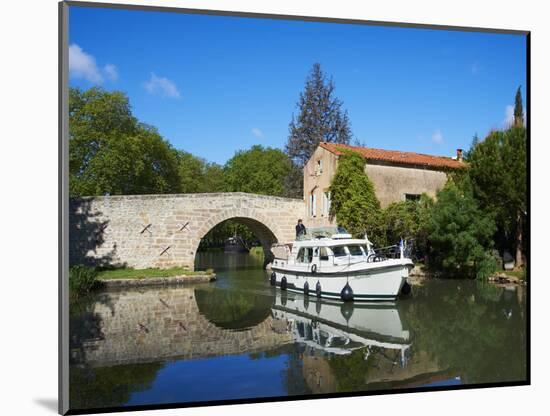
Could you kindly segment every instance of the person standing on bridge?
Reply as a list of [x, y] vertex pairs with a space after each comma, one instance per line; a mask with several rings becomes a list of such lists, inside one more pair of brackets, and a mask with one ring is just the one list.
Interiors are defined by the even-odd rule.
[[297, 224], [295, 228], [296, 228], [296, 239], [298, 239], [302, 236], [305, 236], [307, 231], [306, 228], [302, 222], [302, 219], [299, 219]]

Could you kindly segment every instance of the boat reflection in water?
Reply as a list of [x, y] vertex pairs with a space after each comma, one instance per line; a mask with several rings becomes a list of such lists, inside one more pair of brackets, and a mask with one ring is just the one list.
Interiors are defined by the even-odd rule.
[[275, 325], [282, 327], [287, 326], [294, 336], [294, 341], [305, 344], [308, 348], [322, 352], [328, 355], [348, 355], [359, 349], [365, 349], [365, 359], [367, 359], [372, 347], [395, 350], [399, 352], [401, 366], [406, 366], [406, 354], [411, 346], [408, 330], [404, 329], [396, 304], [392, 302], [371, 304], [357, 304], [318, 299], [312, 302], [302, 295], [278, 292], [272, 310]]
[[377, 390], [399, 387], [420, 387], [435, 383], [460, 384], [461, 380], [446, 369], [442, 368], [423, 351], [414, 351], [410, 332], [404, 324], [398, 304], [393, 302], [378, 303], [346, 303], [321, 299], [311, 301], [303, 295], [277, 291], [272, 311], [274, 330], [286, 330], [292, 333], [294, 342], [302, 345], [303, 377], [312, 393], [326, 393]]

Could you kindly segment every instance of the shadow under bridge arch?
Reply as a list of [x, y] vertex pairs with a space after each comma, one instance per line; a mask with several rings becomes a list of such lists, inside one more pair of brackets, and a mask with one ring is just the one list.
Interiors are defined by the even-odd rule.
[[209, 220], [200, 230], [198, 234], [199, 238], [194, 245], [194, 253], [196, 253], [203, 238], [214, 228], [224, 222], [230, 220], [236, 223], [246, 226], [257, 238], [260, 242], [264, 253], [264, 260], [263, 267], [265, 268], [267, 264], [271, 263], [274, 257], [271, 248], [273, 244], [282, 241], [280, 229], [273, 220], [253, 210], [247, 210], [247, 214], [235, 214], [231, 213], [218, 215]]

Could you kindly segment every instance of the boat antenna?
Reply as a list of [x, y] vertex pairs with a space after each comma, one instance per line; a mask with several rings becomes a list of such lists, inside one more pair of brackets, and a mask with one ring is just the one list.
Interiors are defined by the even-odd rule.
[[364, 237], [365, 241], [366, 239], [367, 249], [369, 253], [372, 251], [372, 247], [373, 245], [371, 241], [368, 238], [367, 232], [365, 231]]

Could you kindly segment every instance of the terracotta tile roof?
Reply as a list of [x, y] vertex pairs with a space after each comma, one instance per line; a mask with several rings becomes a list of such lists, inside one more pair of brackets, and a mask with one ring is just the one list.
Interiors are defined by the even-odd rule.
[[337, 155], [342, 155], [344, 150], [350, 150], [355, 151], [364, 156], [366, 160], [370, 160], [377, 161], [408, 165], [423, 166], [431, 168], [448, 169], [460, 169], [466, 167], [465, 163], [448, 157], [436, 156], [411, 152], [407, 152], [360, 147], [325, 142], [321, 142], [320, 146]]

